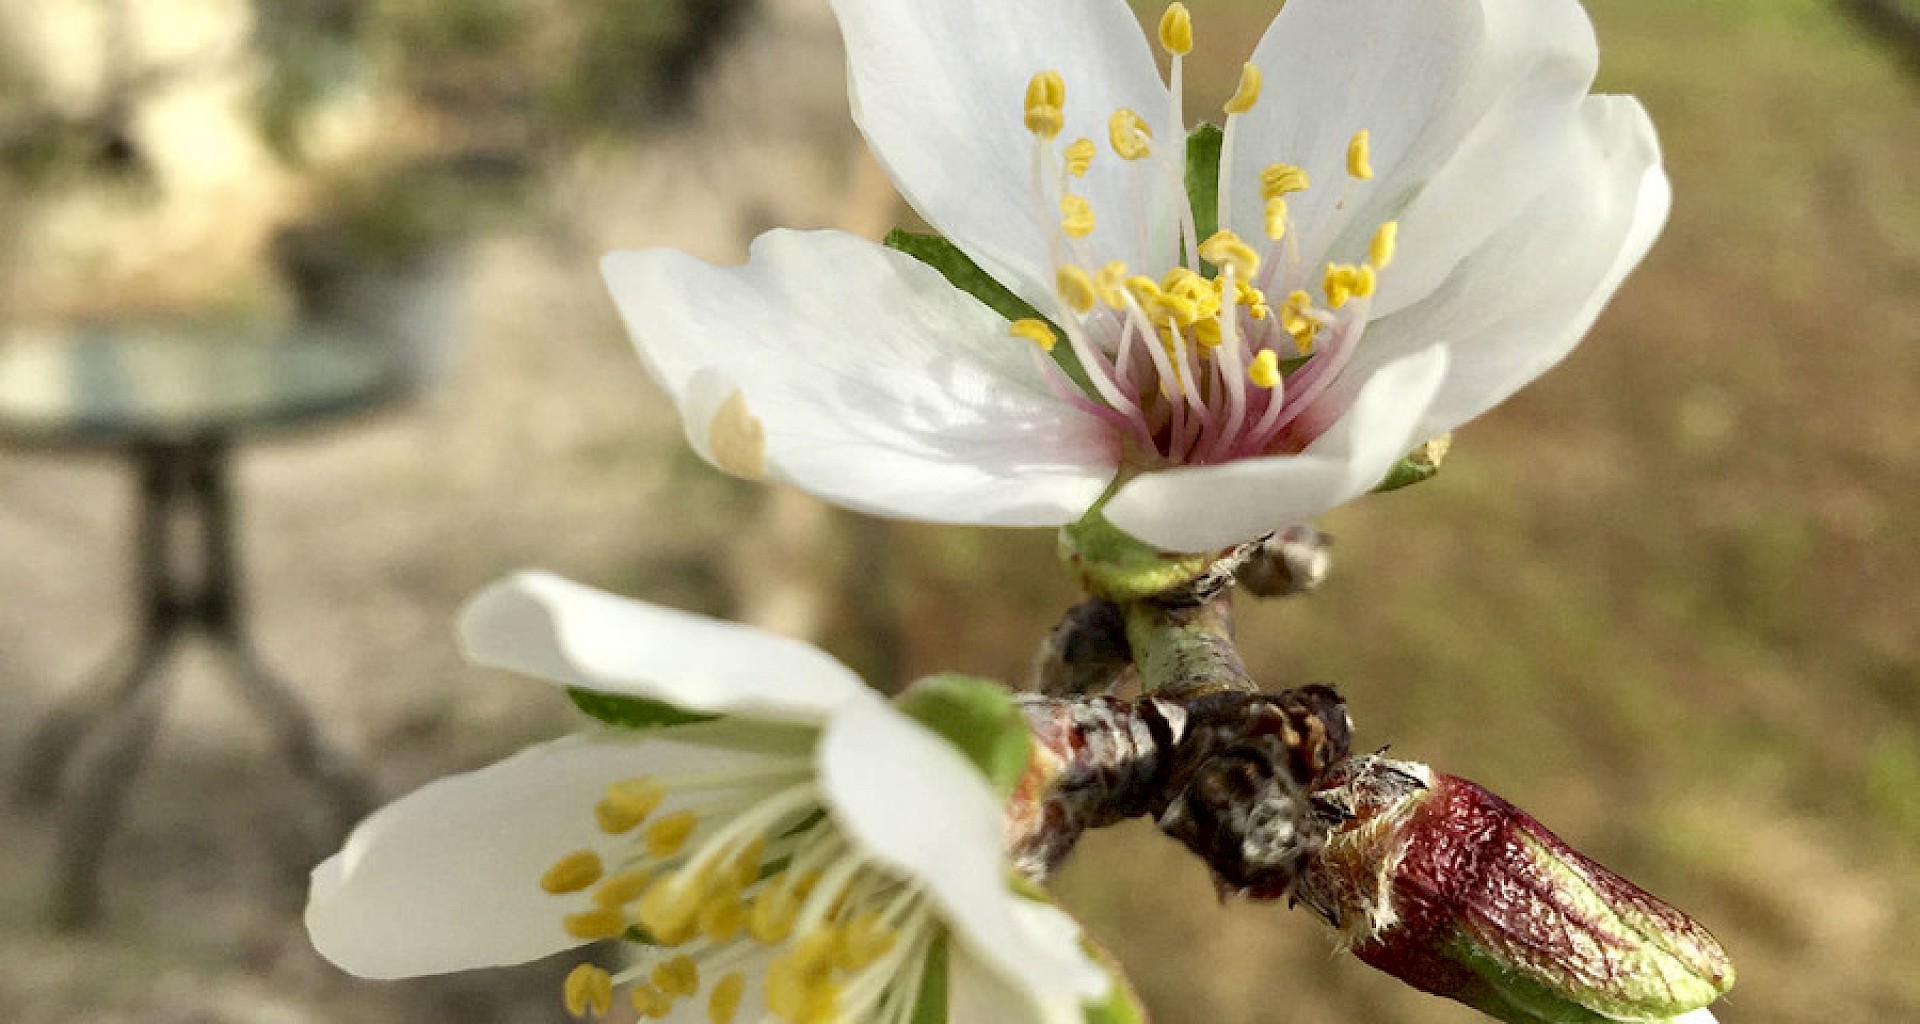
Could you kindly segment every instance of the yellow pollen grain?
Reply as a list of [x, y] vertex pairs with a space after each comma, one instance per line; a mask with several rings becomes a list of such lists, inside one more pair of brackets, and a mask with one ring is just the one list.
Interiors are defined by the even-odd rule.
[[[619, 781], [610, 785], [595, 809], [596, 818], [601, 829], [609, 834], [622, 834], [635, 828], [656, 810], [666, 794], [665, 787], [656, 780], [643, 777]], [[723, 434], [719, 422], [728, 415], [729, 406], [738, 401], [740, 414], [752, 419], [745, 411], [744, 396], [736, 390], [715, 416], [714, 435]], [[717, 444], [714, 448], [716, 459], [722, 458], [722, 447]], [[762, 435], [762, 457], [764, 453], [764, 435]]]
[[592, 964], [579, 964], [569, 973], [563, 985], [563, 1000], [568, 1013], [575, 1018], [583, 1018], [589, 1014], [604, 1014], [612, 1008], [612, 980], [608, 972]]
[[1082, 268], [1069, 264], [1060, 267], [1056, 272], [1056, 290], [1063, 301], [1075, 312], [1084, 314], [1090, 311], [1099, 299], [1093, 278]]
[[1102, 302], [1113, 308], [1123, 308], [1126, 303], [1126, 295], [1124, 289], [1124, 282], [1127, 276], [1127, 265], [1122, 261], [1117, 260], [1106, 263], [1096, 274], [1094, 280], [1096, 290]]
[[1297, 166], [1284, 163], [1274, 163], [1263, 170], [1261, 176], [1261, 192], [1263, 199], [1269, 200], [1289, 194], [1307, 190], [1310, 186], [1310, 177], [1304, 169]]
[[1109, 142], [1115, 153], [1125, 160], [1133, 161], [1150, 156], [1152, 135], [1150, 127], [1138, 113], [1128, 108], [1119, 108], [1109, 118]]
[[1270, 390], [1279, 385], [1281, 381], [1277, 355], [1272, 349], [1262, 349], [1250, 362], [1247, 372], [1249, 381], [1258, 387]]
[[650, 856], [658, 859], [672, 856], [680, 851], [698, 826], [698, 817], [692, 810], [682, 810], [658, 819], [648, 826], [643, 834], [646, 850]]
[[1085, 197], [1069, 194], [1061, 197], [1060, 206], [1062, 215], [1061, 228], [1069, 236], [1075, 238], [1084, 238], [1095, 229], [1095, 217], [1091, 204]]
[[666, 1019], [672, 1012], [673, 998], [650, 983], [641, 983], [633, 986], [631, 993], [632, 1006], [640, 1019]]
[[1035, 74], [1030, 80], [1026, 93], [1024, 122], [1027, 129], [1041, 138], [1050, 140], [1058, 136], [1064, 126], [1064, 81], [1058, 71], [1046, 70]]
[[710, 996], [708, 1007], [708, 1024], [731, 1024], [737, 1016], [744, 996], [745, 978], [743, 973], [736, 971], [723, 976], [715, 985]]
[[1262, 85], [1262, 77], [1259, 68], [1251, 62], [1243, 63], [1242, 73], [1235, 92], [1225, 103], [1223, 109], [1227, 115], [1245, 114], [1255, 106], [1260, 96]]
[[696, 963], [688, 956], [680, 955], [656, 965], [650, 975], [651, 983], [665, 994], [675, 997], [693, 996], [699, 989], [699, 972]]
[[1285, 237], [1288, 220], [1288, 206], [1285, 198], [1277, 195], [1265, 201], [1264, 233], [1273, 241], [1278, 241]]
[[1340, 310], [1355, 294], [1356, 276], [1352, 267], [1339, 264], [1328, 264], [1323, 281], [1323, 289], [1330, 309]]
[[1067, 146], [1064, 151], [1065, 168], [1072, 177], [1084, 177], [1097, 153], [1097, 147], [1091, 139], [1082, 137]]
[[1171, 55], [1184, 56], [1190, 53], [1194, 44], [1191, 16], [1186, 6], [1177, 0], [1165, 9], [1158, 25], [1158, 38], [1163, 48]]
[[605, 908], [619, 908], [639, 898], [647, 889], [652, 881], [652, 873], [643, 868], [629, 868], [606, 879], [595, 891], [592, 898], [596, 905]]
[[1348, 146], [1346, 159], [1348, 172], [1351, 177], [1361, 180], [1370, 180], [1373, 176], [1373, 170], [1370, 161], [1370, 132], [1362, 128], [1353, 135]]
[[1009, 334], [1015, 337], [1023, 338], [1032, 342], [1046, 352], [1051, 352], [1057, 343], [1057, 337], [1050, 326], [1046, 321], [1034, 318], [1023, 318], [1010, 322], [1009, 327]]
[[1201, 244], [1198, 251], [1201, 258], [1219, 267], [1232, 266], [1236, 277], [1243, 282], [1249, 280], [1256, 274], [1260, 263], [1258, 253], [1240, 239], [1238, 235], [1228, 229], [1221, 229]]
[[1393, 259], [1397, 246], [1398, 222], [1388, 221], [1381, 224], [1372, 238], [1369, 247], [1368, 263], [1377, 271], [1386, 269]]
[[627, 929], [627, 920], [623, 912], [617, 909], [599, 908], [567, 915], [563, 920], [563, 927], [568, 934], [584, 941], [594, 941], [618, 937]]
[[601, 878], [604, 869], [599, 855], [592, 850], [579, 850], [568, 854], [552, 865], [542, 876], [539, 883], [542, 889], [551, 894], [567, 894], [585, 890]]

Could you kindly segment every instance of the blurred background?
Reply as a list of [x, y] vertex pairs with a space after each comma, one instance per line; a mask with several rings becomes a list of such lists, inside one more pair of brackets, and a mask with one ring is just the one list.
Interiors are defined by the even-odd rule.
[[[697, 461], [630, 349], [596, 273], [603, 250], [663, 245], [737, 262], [753, 234], [775, 225], [847, 227], [874, 236], [908, 217], [866, 157], [846, 110], [842, 53], [823, 0], [0, 0], [0, 325], [188, 319], [247, 324], [346, 323], [413, 348], [417, 395], [371, 416], [262, 438], [239, 449], [234, 486], [248, 615], [258, 649], [390, 795], [575, 725], [562, 697], [539, 684], [462, 666], [451, 641], [454, 610], [478, 587], [512, 569], [542, 566], [613, 590], [813, 637], [878, 681], [952, 668], [1017, 681], [1072, 593], [1046, 531], [997, 532], [872, 522], [721, 476]], [[1439, 481], [1349, 507], [1320, 524], [1338, 537], [1333, 580], [1313, 598], [1240, 606], [1244, 653], [1267, 686], [1334, 682], [1353, 703], [1359, 740], [1487, 783], [1597, 858], [1706, 922], [1739, 964], [1740, 984], [1718, 1009], [1723, 1023], [1920, 1019], [1920, 873], [1920, 258], [1920, 39], [1899, 0], [1589, 0], [1602, 45], [1601, 89], [1640, 95], [1661, 129], [1677, 199], [1666, 236], [1567, 364], [1461, 434]], [[399, 984], [354, 981], [315, 957], [298, 923], [306, 869], [338, 841], [299, 811], [310, 799], [201, 653], [171, 666], [175, 702], [104, 864], [102, 919], [78, 934], [47, 926], [54, 830], [47, 810], [0, 808], [0, 1018], [13, 1022], [560, 1021], [559, 963]], [[1092, 836], [1060, 881], [1062, 896], [1121, 957], [1162, 1023], [1482, 1020], [1337, 956], [1315, 919], [1274, 906], [1218, 906], [1202, 867], [1145, 824]], [[0, 447], [0, 765], [13, 772], [36, 717], [109, 663], [135, 630], [132, 480], [123, 458]], [[1272, 11], [1267, 0], [1193, 0], [1199, 43], [1188, 87], [1195, 117], [1217, 108]]]

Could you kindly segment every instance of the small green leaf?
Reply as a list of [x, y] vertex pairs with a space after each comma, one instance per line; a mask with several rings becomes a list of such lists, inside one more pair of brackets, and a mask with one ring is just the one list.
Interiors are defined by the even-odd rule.
[[605, 724], [627, 729], [640, 730], [670, 727], [714, 720], [717, 716], [689, 712], [658, 701], [607, 694], [570, 686], [567, 693], [575, 706], [584, 713]]
[[1187, 136], [1185, 185], [1195, 218], [1196, 244], [1210, 238], [1218, 229], [1218, 193], [1221, 152], [1224, 133], [1220, 126], [1204, 121]]
[[948, 952], [945, 936], [940, 936], [934, 940], [927, 953], [921, 984], [910, 1024], [946, 1024], [948, 1017]]
[[951, 242], [941, 236], [894, 229], [883, 240], [886, 246], [911, 256], [941, 273], [954, 287], [972, 296], [1010, 321], [1026, 318], [1040, 319], [1041, 315], [1020, 297], [983, 271], [970, 257]]
[[921, 679], [896, 699], [896, 707], [954, 745], [978, 768], [1002, 797], [1010, 795], [1027, 769], [1033, 737], [1026, 719], [1008, 690], [996, 682], [954, 674], [943, 674]]
[[1385, 493], [1423, 482], [1437, 475], [1451, 445], [1451, 433], [1424, 443], [1399, 461], [1375, 489], [1375, 493]]

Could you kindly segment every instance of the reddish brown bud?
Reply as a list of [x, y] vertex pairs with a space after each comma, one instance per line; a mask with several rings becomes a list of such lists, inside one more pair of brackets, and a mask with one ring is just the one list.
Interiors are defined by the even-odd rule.
[[1409, 762], [1362, 756], [1337, 769], [1316, 796], [1353, 816], [1331, 837], [1324, 853], [1302, 878], [1295, 894], [1338, 928], [1358, 958], [1424, 991], [1454, 999], [1513, 1024], [1667, 1021], [1704, 1007], [1733, 986], [1734, 967], [1715, 939], [1696, 922], [1571, 848], [1535, 819], [1477, 784]]

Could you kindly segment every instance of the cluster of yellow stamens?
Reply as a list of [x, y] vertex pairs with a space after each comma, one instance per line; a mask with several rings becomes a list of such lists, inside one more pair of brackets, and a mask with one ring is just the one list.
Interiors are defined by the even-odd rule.
[[[1313, 186], [1305, 168], [1285, 162], [1269, 163], [1259, 177], [1263, 241], [1254, 245], [1226, 227], [1202, 239], [1183, 182], [1182, 145], [1157, 146], [1149, 121], [1134, 109], [1118, 108], [1107, 118], [1107, 148], [1123, 162], [1143, 164], [1133, 175], [1161, 176], [1175, 187], [1181, 261], [1157, 277], [1135, 271], [1122, 262], [1087, 260], [1085, 242], [1097, 231], [1096, 209], [1074, 186], [1101, 154], [1086, 137], [1055, 149], [1066, 122], [1067, 83], [1057, 71], [1035, 73], [1026, 94], [1026, 125], [1035, 138], [1035, 185], [1041, 204], [1060, 211], [1051, 264], [1062, 316], [1016, 320], [1009, 331], [1051, 354], [1064, 335], [1091, 391], [1072, 383], [1045, 358], [1041, 366], [1063, 398], [1106, 420], [1125, 435], [1137, 456], [1171, 462], [1215, 462], [1296, 447], [1312, 439], [1287, 432], [1290, 423], [1321, 423], [1301, 414], [1326, 392], [1364, 330], [1368, 303], [1396, 247], [1397, 224], [1381, 224], [1360, 263], [1325, 262], [1317, 273], [1302, 263], [1302, 252], [1325, 250], [1341, 232], [1351, 192], [1341, 194], [1322, 238], [1295, 238], [1288, 198]], [[1217, 221], [1231, 224], [1231, 181], [1238, 122], [1261, 102], [1262, 75], [1250, 62], [1225, 105]], [[1194, 45], [1191, 13], [1180, 2], [1164, 10], [1156, 35], [1170, 59], [1170, 126], [1184, 142], [1181, 103], [1182, 62]], [[1350, 191], [1372, 180], [1371, 136], [1364, 128], [1351, 134], [1344, 157]]]
[[[616, 989], [626, 989], [638, 1019], [665, 1019], [680, 1000], [697, 997], [708, 978], [707, 1017], [712, 1024], [731, 1024], [740, 1013], [747, 983], [743, 963], [762, 949], [774, 951], [765, 978], [766, 1011], [787, 1024], [829, 1024], [870, 1009], [890, 1021], [910, 1010], [937, 924], [921, 889], [874, 867], [846, 842], [822, 811], [816, 786], [805, 774], [804, 762], [745, 775], [665, 782], [644, 776], [610, 784], [593, 811], [607, 849], [573, 851], [553, 863], [538, 883], [555, 896], [587, 896], [587, 905], [563, 915], [566, 932], [584, 941], [626, 938], [651, 949], [641, 964], [616, 975], [590, 963], [577, 966], [564, 982], [564, 1004], [574, 1016], [609, 1013]], [[664, 810], [669, 799], [703, 791], [713, 794], [707, 802]]]

